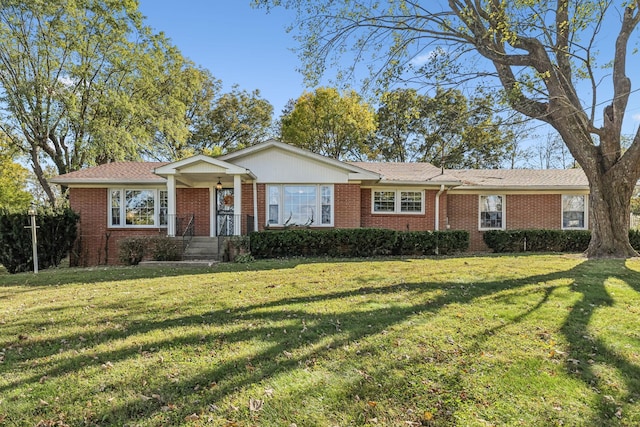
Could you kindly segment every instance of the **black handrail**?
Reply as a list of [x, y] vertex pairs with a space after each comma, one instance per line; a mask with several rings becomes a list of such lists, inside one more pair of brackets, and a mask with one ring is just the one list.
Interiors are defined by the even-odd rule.
[[183, 253], [185, 251], [195, 234], [195, 216], [196, 215], [192, 214], [186, 227], [182, 234], [183, 248]]

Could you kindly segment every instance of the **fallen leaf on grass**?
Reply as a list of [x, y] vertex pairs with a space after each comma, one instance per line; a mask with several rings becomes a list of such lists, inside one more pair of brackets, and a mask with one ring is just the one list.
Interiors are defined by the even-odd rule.
[[377, 402], [373, 401], [368, 401], [367, 403], [369, 407], [374, 408], [377, 406]]
[[189, 415], [188, 415], [183, 419], [186, 421], [196, 421], [200, 419], [200, 415], [199, 417], [198, 415], [194, 413]]
[[250, 398], [249, 405], [249, 407], [250, 411], [255, 412], [259, 411], [262, 409], [264, 401], [258, 399]]

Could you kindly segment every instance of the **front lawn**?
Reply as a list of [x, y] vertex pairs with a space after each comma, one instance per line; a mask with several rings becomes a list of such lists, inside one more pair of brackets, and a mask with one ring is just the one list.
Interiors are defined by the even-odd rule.
[[0, 426], [123, 426], [209, 425], [220, 426], [341, 426], [636, 425], [640, 424], [640, 259], [589, 261], [573, 256], [531, 255], [361, 261], [263, 261], [252, 264], [225, 264], [210, 270], [127, 268], [63, 269], [16, 275], [0, 274]]

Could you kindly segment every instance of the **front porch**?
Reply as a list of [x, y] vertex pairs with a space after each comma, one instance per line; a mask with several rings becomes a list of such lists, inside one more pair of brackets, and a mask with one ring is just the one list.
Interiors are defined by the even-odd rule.
[[[256, 191], [255, 176], [247, 169], [203, 155], [164, 165], [154, 170], [155, 174], [167, 179], [167, 193], [166, 208], [167, 216], [167, 233], [168, 237], [195, 236], [206, 236], [210, 237], [240, 235], [257, 228], [253, 216], [250, 225], [243, 211], [243, 184], [252, 184], [253, 192], [252, 203], [255, 207]], [[179, 197], [183, 193], [192, 193], [187, 197]]]

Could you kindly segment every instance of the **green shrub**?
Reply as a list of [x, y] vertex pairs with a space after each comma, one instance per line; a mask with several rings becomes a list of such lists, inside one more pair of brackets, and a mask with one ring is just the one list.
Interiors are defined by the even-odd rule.
[[455, 231], [425, 231], [403, 232], [398, 232], [398, 244], [397, 253], [401, 255], [433, 255], [440, 254], [444, 255], [464, 251], [469, 247], [469, 233], [466, 231]]
[[[37, 233], [38, 265], [40, 270], [59, 265], [61, 260], [66, 257], [77, 236], [77, 223], [80, 216], [67, 207], [53, 210], [40, 208], [36, 217]], [[0, 264], [4, 265], [8, 272], [14, 273], [33, 270], [33, 259], [31, 230], [25, 227], [30, 225], [30, 217], [26, 212], [16, 213], [10, 213], [6, 211], [0, 211]]]
[[123, 264], [130, 265], [138, 265], [142, 260], [146, 254], [147, 247], [150, 239], [147, 237], [130, 237], [119, 240], [118, 244], [119, 250], [119, 259]]
[[637, 251], [640, 251], [640, 230], [635, 229], [629, 231], [629, 238], [631, 246]]
[[164, 236], [158, 236], [151, 239], [149, 247], [151, 254], [151, 258], [156, 261], [177, 261], [182, 259], [182, 253], [181, 246], [176, 239]]
[[514, 252], [583, 252], [587, 249], [590, 239], [590, 231], [586, 230], [551, 230], [542, 229], [538, 230], [492, 230], [484, 232], [483, 237], [484, 241], [490, 249], [497, 253]]
[[420, 255], [447, 254], [467, 250], [469, 243], [469, 235], [467, 231], [419, 232], [400, 232], [388, 229], [366, 228], [315, 230], [306, 229], [255, 232], [250, 235], [251, 247], [251, 254], [257, 258], [269, 258], [299, 256], [360, 257], [366, 257], [392, 255]]

